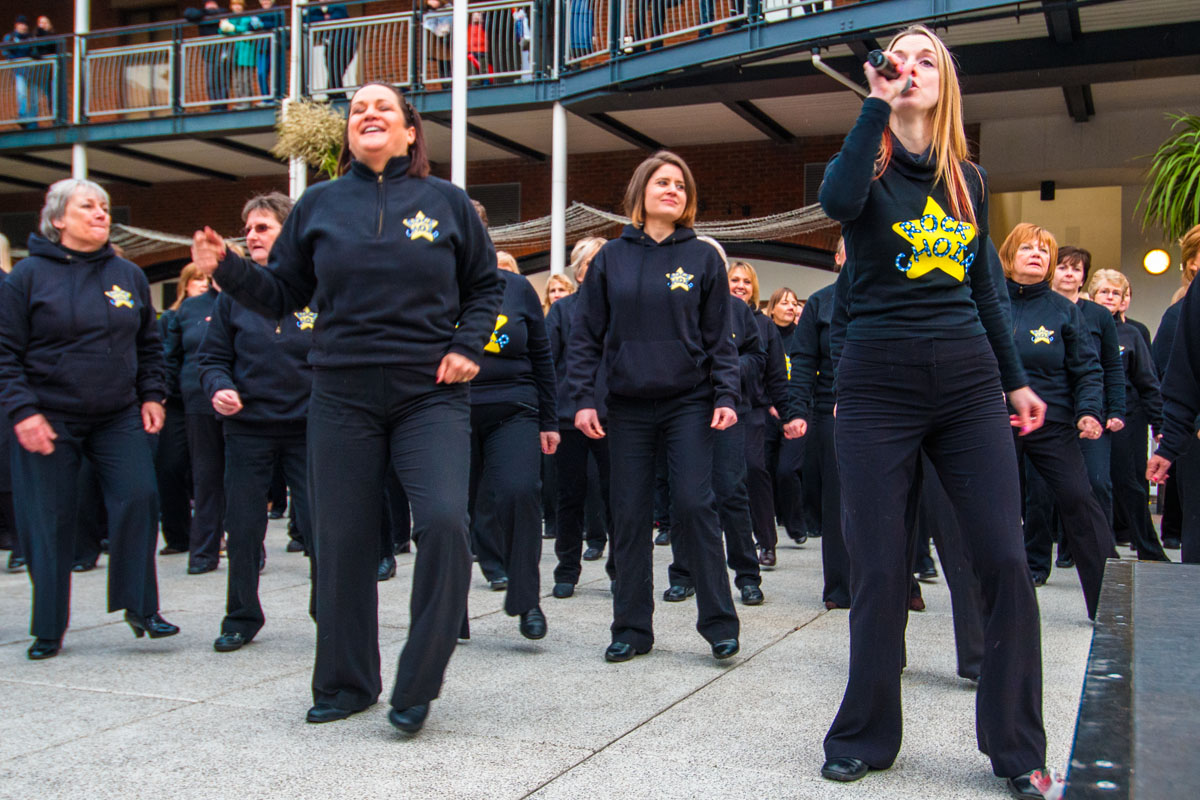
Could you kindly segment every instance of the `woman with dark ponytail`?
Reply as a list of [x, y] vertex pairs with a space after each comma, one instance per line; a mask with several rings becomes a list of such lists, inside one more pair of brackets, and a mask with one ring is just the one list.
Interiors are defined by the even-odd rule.
[[352, 96], [338, 180], [314, 185], [300, 198], [270, 252], [270, 270], [233, 255], [210, 227], [194, 234], [195, 263], [215, 276], [231, 297], [274, 320], [310, 305], [319, 308], [310, 356], [314, 377], [307, 432], [316, 580], [317, 647], [309, 723], [343, 719], [374, 704], [382, 689], [378, 643], [377, 580], [383, 487], [387, 469], [394, 469], [410, 500], [418, 552], [414, 568], [409, 635], [401, 656], [388, 719], [406, 733], [419, 731], [440, 688], [465, 613], [471, 563], [467, 531], [470, 407], [466, 382], [474, 377], [495, 322], [502, 292], [493, 246], [465, 192], [430, 175], [420, 116], [393, 86], [370, 82]]

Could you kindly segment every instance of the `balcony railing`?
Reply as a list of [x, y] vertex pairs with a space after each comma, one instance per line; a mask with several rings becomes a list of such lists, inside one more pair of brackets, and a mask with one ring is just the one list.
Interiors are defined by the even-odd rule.
[[[77, 101], [87, 122], [169, 113], [194, 113], [274, 103], [288, 95], [288, 54], [291, 38], [288, 9], [279, 9], [272, 23], [250, 14], [113, 29], [51, 40], [54, 52], [48, 56], [0, 61], [0, 126], [64, 124]], [[480, 86], [556, 78], [559, 71], [584, 69], [650, 49], [726, 32], [746, 25], [763, 25], [831, 9], [835, 0], [497, 0], [469, 5], [467, 85]], [[385, 82], [414, 91], [449, 90], [452, 58], [452, 11], [428, 9], [418, 0], [412, 12], [372, 14], [312, 22], [306, 14], [301, 33], [301, 94], [320, 99], [344, 95], [369, 81]], [[78, 49], [82, 63], [82, 87], [73, 87], [70, 47]], [[362, 0], [343, 4], [370, 12], [379, 3]]]

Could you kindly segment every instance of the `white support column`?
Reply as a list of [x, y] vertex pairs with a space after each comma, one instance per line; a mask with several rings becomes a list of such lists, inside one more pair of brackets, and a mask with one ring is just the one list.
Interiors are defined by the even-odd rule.
[[[72, 121], [76, 126], [83, 124], [83, 101], [84, 67], [83, 63], [84, 43], [82, 36], [90, 31], [90, 0], [75, 0], [75, 13], [74, 30], [76, 34], [73, 49], [73, 87]], [[76, 142], [72, 147], [72, 177], [78, 179], [86, 179], [88, 170], [86, 145]]]
[[[302, 30], [303, 12], [308, 0], [294, 0], [291, 6], [289, 68], [289, 88], [288, 103], [297, 102], [304, 96], [302, 81], [303, 74], [301, 57], [303, 44]], [[299, 199], [307, 187], [307, 166], [303, 159], [293, 157], [289, 163], [289, 194], [293, 200]], [[283, 114], [287, 113], [286, 103]]]
[[552, 108], [552, 175], [550, 264], [551, 274], [560, 274], [565, 271], [566, 261], [566, 222], [565, 218], [567, 199], [567, 128], [566, 111], [561, 102], [555, 102]]
[[467, 56], [468, 4], [467, 0], [460, 0], [452, 5], [452, 60], [451, 179], [454, 184], [465, 190], [467, 184], [466, 167], [467, 132]]

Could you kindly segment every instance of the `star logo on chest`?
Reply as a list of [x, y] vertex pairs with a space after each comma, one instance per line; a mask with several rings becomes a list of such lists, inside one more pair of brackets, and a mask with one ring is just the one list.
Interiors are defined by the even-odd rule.
[[923, 214], [916, 219], [894, 223], [892, 227], [895, 232], [911, 244], [911, 253], [898, 253], [895, 260], [896, 268], [907, 275], [908, 279], [916, 279], [935, 270], [940, 270], [962, 283], [977, 254], [968, 251], [968, 246], [976, 237], [976, 227], [948, 215], [932, 197], [928, 197]]
[[439, 224], [438, 220], [426, 216], [421, 210], [413, 217], [402, 221], [407, 228], [406, 235], [412, 242], [422, 238], [432, 243], [441, 234], [436, 229]]
[[119, 308], [124, 307], [132, 309], [134, 306], [131, 299], [132, 295], [114, 283], [110, 291], [103, 293], [109, 298], [110, 304], [114, 307]]
[[306, 306], [303, 310], [294, 312], [294, 315], [297, 320], [297, 325], [300, 330], [312, 330], [317, 317], [317, 313], [312, 311]]
[[1043, 325], [1036, 329], [1030, 330], [1031, 338], [1032, 343], [1037, 344], [1039, 343], [1050, 344], [1054, 341], [1054, 331], [1048, 329]]
[[681, 266], [676, 271], [665, 275], [669, 282], [669, 290], [683, 289], [685, 291], [689, 291], [693, 286], [692, 282], [694, 275], [685, 272]]

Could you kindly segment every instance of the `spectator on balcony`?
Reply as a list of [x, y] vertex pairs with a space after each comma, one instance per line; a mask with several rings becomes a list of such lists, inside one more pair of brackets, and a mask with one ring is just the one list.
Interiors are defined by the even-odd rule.
[[427, 12], [423, 20], [423, 26], [433, 39], [428, 42], [428, 56], [433, 58], [437, 65], [436, 80], [451, 78], [452, 29], [451, 0], [426, 0]]
[[[40, 113], [51, 115], [55, 109], [53, 101], [54, 81], [54, 68], [50, 60], [34, 67], [32, 76], [36, 89], [36, 95], [32, 99], [35, 115], [39, 113], [37, 103], [44, 102], [44, 109]], [[49, 17], [42, 15], [37, 18], [33, 35], [35, 39], [46, 39], [58, 36]], [[43, 41], [32, 48], [31, 56], [36, 59], [53, 59], [58, 47], [57, 42]]]
[[[256, 41], [256, 67], [259, 93], [263, 96], [272, 96], [272, 50], [270, 37], [264, 37]], [[283, 26], [282, 12], [276, 10], [272, 11], [276, 0], [259, 0], [262, 11], [251, 18], [250, 27], [256, 31], [269, 31]]]
[[468, 61], [472, 74], [484, 74], [492, 71], [489, 59], [489, 35], [484, 23], [484, 18], [481, 12], [471, 12], [467, 31], [468, 35]]
[[[201, 49], [208, 100], [221, 101], [228, 98], [230, 48], [223, 44], [208, 44]], [[187, 20], [196, 24], [200, 35], [205, 37], [220, 35], [220, 21], [215, 18], [227, 16], [230, 12], [220, 6], [217, 0], [206, 0], [202, 9], [187, 8], [184, 12], [184, 16]], [[227, 106], [223, 103], [214, 103], [211, 110], [225, 110]]]
[[[255, 43], [247, 40], [234, 43], [231, 56], [232, 64], [232, 85], [234, 98], [243, 99], [254, 96], [253, 72], [256, 65]], [[251, 33], [251, 16], [234, 16], [218, 22], [218, 30], [223, 36], [241, 36]], [[245, 9], [243, 0], [231, 0], [230, 11], [232, 15], [241, 15]], [[238, 103], [234, 108], [243, 109], [249, 106], [244, 103]]]
[[[24, 15], [18, 15], [15, 20], [14, 29], [3, 37], [3, 56], [9, 60], [27, 59], [33, 55], [33, 46], [24, 43], [31, 41], [33, 37], [27, 19]], [[27, 66], [12, 70], [18, 109], [18, 117], [21, 121], [21, 127], [26, 128], [36, 127], [36, 123], [23, 121], [37, 115], [35, 102], [31, 112], [29, 101], [28, 85], [31, 71]]]
[[[346, 26], [333, 26], [322, 29], [314, 38], [314, 43], [324, 45], [324, 61], [328, 77], [328, 87], [336, 89], [343, 86], [344, 75], [355, 54], [359, 28]], [[309, 23], [329, 22], [348, 19], [350, 14], [344, 4], [329, 4], [311, 7], [307, 13]], [[353, 85], [359, 83], [356, 77], [349, 82]]]

